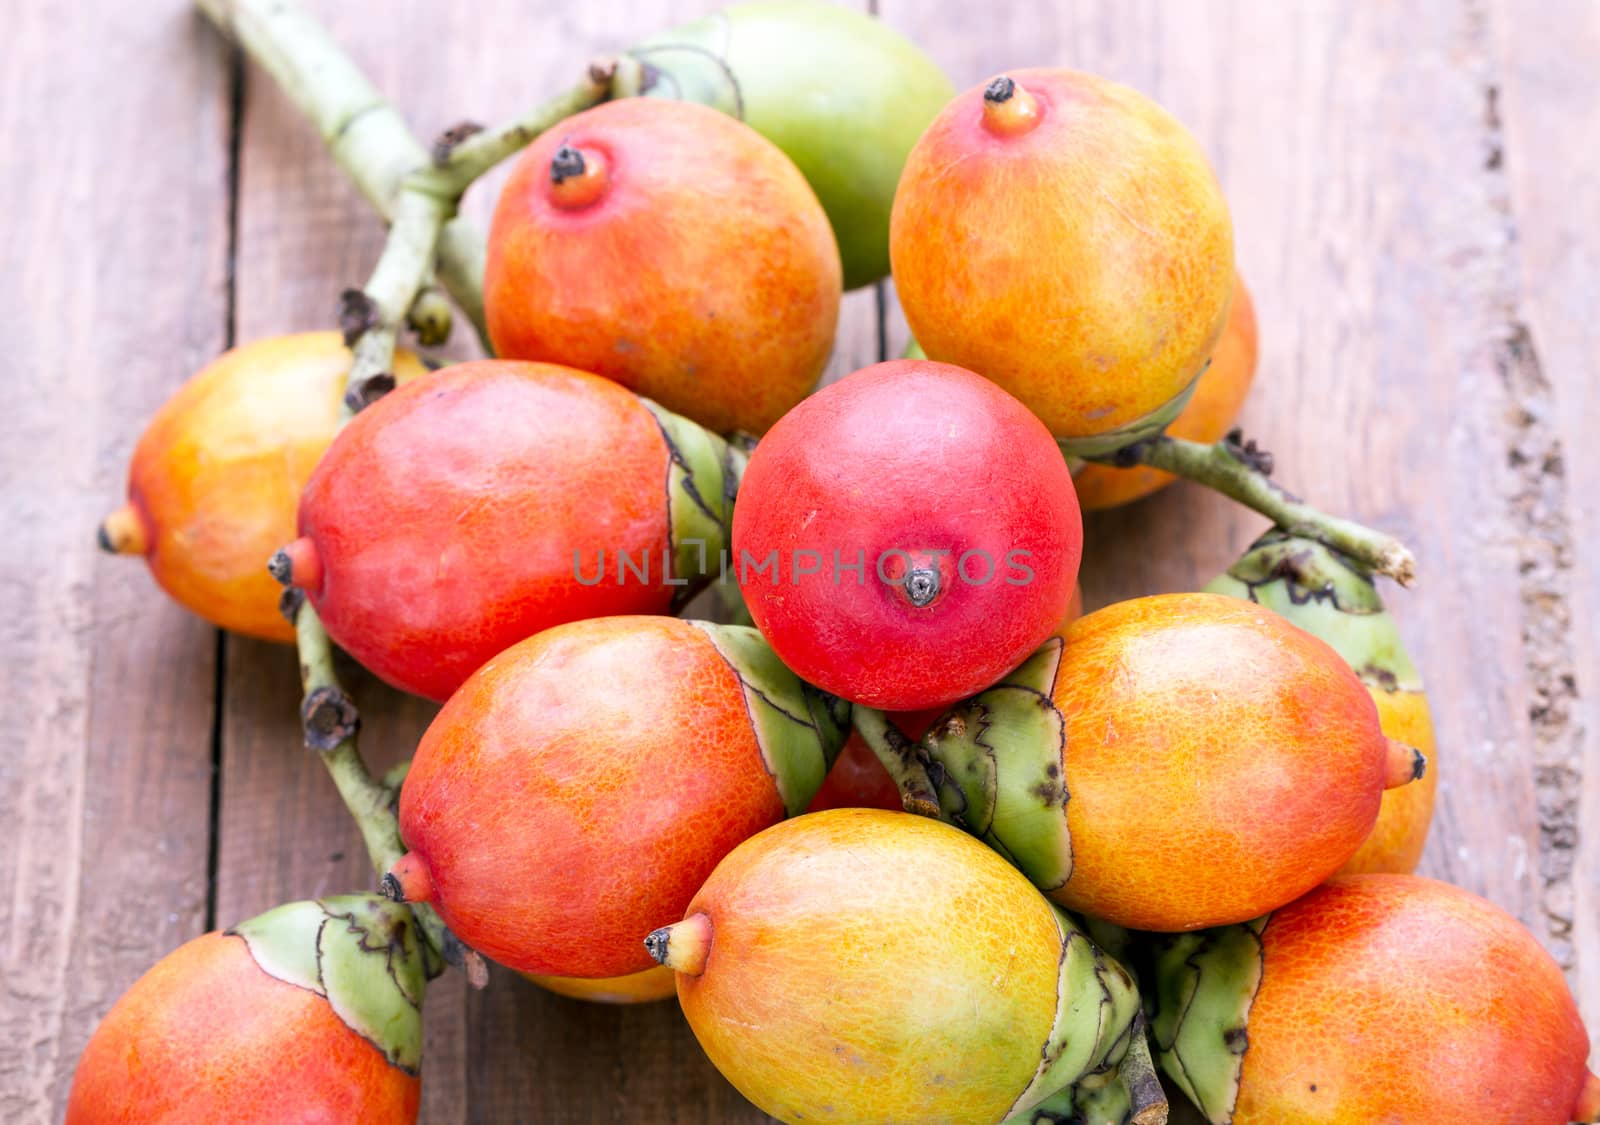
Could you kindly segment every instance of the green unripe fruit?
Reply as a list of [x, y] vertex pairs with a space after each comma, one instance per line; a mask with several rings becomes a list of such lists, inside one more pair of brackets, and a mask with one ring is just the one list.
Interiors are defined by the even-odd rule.
[[883, 23], [861, 12], [815, 0], [757, 0], [732, 6], [645, 41], [628, 53], [641, 66], [618, 70], [616, 93], [697, 100], [737, 117], [780, 147], [800, 169], [820, 199], [839, 242], [846, 289], [871, 284], [889, 273], [888, 230], [893, 197], [906, 157], [928, 124], [956, 92], [947, 77], [919, 48]]

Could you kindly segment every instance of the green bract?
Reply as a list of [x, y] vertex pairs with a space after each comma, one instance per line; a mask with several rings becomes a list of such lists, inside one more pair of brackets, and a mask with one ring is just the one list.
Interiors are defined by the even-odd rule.
[[731, 541], [731, 524], [734, 496], [747, 459], [745, 454], [711, 431], [646, 399], [640, 400], [659, 424], [670, 453], [667, 487], [669, 540], [673, 556], [673, 578], [683, 582], [674, 598], [674, 610], [679, 608], [721, 570], [723, 556]]
[[802, 681], [784, 666], [757, 630], [751, 627], [695, 622], [691, 623], [705, 632], [739, 677], [763, 758], [790, 817], [803, 813], [822, 784], [849, 732], [849, 705]]
[[391, 1064], [411, 1074], [419, 1073], [422, 1044], [421, 1009], [426, 976], [411, 909], [378, 896], [365, 894], [332, 897], [283, 905], [228, 930], [243, 939], [258, 966], [270, 976], [324, 996], [341, 1021], [380, 1050]]
[[931, 761], [944, 817], [983, 840], [1013, 863], [1040, 889], [1049, 892], [1064, 886], [1072, 872], [1072, 849], [1065, 811], [1068, 797], [1064, 774], [1065, 723], [1051, 698], [1064, 644], [1060, 636], [1051, 638], [1000, 683], [960, 705], [929, 729], [922, 743]]
[[1263, 961], [1260, 935], [1266, 924], [1266, 917], [1247, 923], [1182, 934], [1153, 936], [1153, 1012], [1151, 1028], [1160, 1067], [1214, 1125], [1225, 1125], [1233, 1118], [1244, 1054], [1248, 1045], [1247, 1018], [1261, 980]]
[[888, 240], [890, 209], [905, 159], [924, 130], [956, 92], [946, 76], [916, 46], [876, 19], [845, 7], [808, 0], [759, 0], [732, 6], [648, 40], [628, 53], [643, 65], [635, 72], [619, 71], [616, 93], [668, 97], [701, 102], [738, 117], [780, 147], [807, 178], [829, 217], [840, 248], [846, 289], [869, 284], [889, 274]]
[[1253, 601], [1273, 610], [1334, 648], [1369, 686], [1388, 691], [1423, 691], [1422, 681], [1405, 648], [1396, 625], [1378, 593], [1372, 576], [1346, 557], [1319, 542], [1274, 529], [1259, 538], [1229, 570], [1206, 586], [1205, 591]]

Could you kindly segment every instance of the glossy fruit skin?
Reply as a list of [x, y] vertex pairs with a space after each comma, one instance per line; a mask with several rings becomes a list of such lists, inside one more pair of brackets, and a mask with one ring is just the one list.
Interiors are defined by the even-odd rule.
[[1081, 439], [1126, 429], [1175, 399], [1200, 375], [1223, 328], [1234, 277], [1231, 221], [1217, 181], [1195, 139], [1165, 110], [1137, 92], [1098, 77], [1062, 68], [1007, 72], [1040, 105], [1038, 124], [1020, 135], [1000, 136], [986, 127], [984, 86], [964, 91], [940, 113], [906, 161], [891, 220], [891, 254], [897, 293], [914, 335], [931, 358], [960, 365], [992, 379], [1024, 402], [1060, 438]]
[[[384, 680], [407, 691], [442, 701], [488, 658], [542, 629], [581, 617], [666, 612], [677, 590], [661, 581], [669, 539], [666, 481], [671, 456], [659, 424], [637, 397], [603, 378], [548, 364], [483, 361], [447, 367], [422, 384], [393, 392], [357, 416], [341, 433], [305, 488], [299, 511], [299, 532], [315, 545], [323, 577], [305, 590], [334, 640]], [[620, 551], [650, 560], [649, 580], [614, 581]], [[578, 575], [593, 579], [601, 550], [607, 563], [603, 580], [586, 585]]]
[[649, 969], [616, 977], [598, 978], [583, 978], [528, 975], [528, 979], [545, 989], [568, 998], [608, 1004], [632, 1004], [659, 1001], [675, 994], [675, 973], [662, 966], [655, 966]]
[[[128, 499], [140, 523], [148, 566], [161, 587], [184, 607], [227, 630], [269, 640], [293, 642], [293, 630], [277, 609], [281, 589], [265, 570], [265, 560], [294, 534], [294, 509], [303, 486], [335, 435], [351, 356], [337, 332], [317, 332], [266, 338], [229, 350], [191, 378], [157, 411], [135, 448], [128, 474]], [[415, 354], [400, 349], [393, 364], [397, 378], [403, 383], [427, 373]]]
[[[1241, 276], [1236, 282], [1227, 323], [1213, 353], [1209, 368], [1200, 376], [1193, 395], [1177, 419], [1166, 428], [1170, 436], [1211, 444], [1223, 438], [1233, 426], [1252, 386], [1258, 361], [1258, 331], [1253, 301]], [[1086, 463], [1073, 474], [1079, 501], [1084, 511], [1105, 510], [1134, 502], [1158, 491], [1176, 480], [1171, 474], [1143, 465], [1122, 469], [1096, 463]]]
[[[840, 258], [826, 216], [806, 180], [778, 148], [748, 127], [703, 105], [632, 97], [599, 105], [546, 132], [518, 158], [500, 197], [491, 226], [485, 283], [486, 317], [496, 352], [503, 357], [564, 363], [616, 381], [716, 431], [763, 432], [816, 384], [831, 351], [841, 296]], [[605, 156], [609, 185], [590, 206], [564, 210], [551, 199], [551, 160], [562, 145]]]
[[[1081, 518], [1064, 459], [1046, 431], [1022, 405], [973, 373], [928, 361], [897, 360], [865, 368], [811, 396], [776, 425], [751, 456], [734, 510], [735, 575], [758, 627], [785, 662], [804, 679], [843, 698], [892, 712], [939, 707], [979, 690], [1019, 663], [1057, 627], [1073, 594], [1082, 547]], [[893, 579], [899, 552], [945, 550], [938, 595], [919, 609]], [[862, 560], [861, 576], [832, 567], [836, 551], [843, 567]], [[818, 574], [799, 574], [811, 561], [805, 550], [822, 560]], [[776, 570], [756, 569], [775, 551]], [[956, 571], [969, 551], [971, 555], [962, 579]], [[987, 556], [991, 580], [979, 584]]]
[[1403, 690], [1390, 691], [1369, 684], [1368, 689], [1377, 708], [1383, 732], [1391, 738], [1419, 749], [1429, 761], [1425, 775], [1413, 783], [1383, 792], [1378, 820], [1358, 851], [1339, 868], [1338, 875], [1375, 874], [1410, 874], [1420, 863], [1433, 814], [1440, 773], [1434, 730], [1426, 694], [1421, 691]]
[[1233, 1125], [1393, 1123], [1399, 1125], [1468, 1121], [1514, 1125], [1565, 1125], [1585, 1080], [1589, 1041], [1559, 967], [1520, 923], [1497, 907], [1461, 889], [1410, 875], [1367, 875], [1333, 880], [1272, 915], [1262, 935], [1262, 981], [1249, 1011], [1248, 1034]]
[[334, 1125], [346, 1122], [414, 1122], [420, 1101], [420, 1079], [390, 1064], [377, 1049], [342, 1022], [324, 996], [267, 975], [254, 961], [242, 937], [213, 932], [185, 944], [158, 963], [129, 989], [98, 1026], [79, 1063], [66, 1111], [66, 1125], [182, 1125], [221, 1122], [268, 1125]]
[[1329, 876], [1357, 850], [1377, 818], [1389, 751], [1367, 688], [1331, 647], [1259, 605], [1213, 594], [1172, 594], [1117, 603], [1081, 619], [1068, 631], [1052, 696], [1066, 723], [1063, 760], [1072, 855], [1071, 878], [1050, 896], [1065, 907], [1140, 930], [1181, 931], [1248, 920], [1292, 900]]
[[762, 1110], [788, 1122], [815, 1120], [817, 1106], [833, 1106], [829, 1119], [842, 1122], [921, 1121], [992, 1123], [1000, 1120], [1028, 1083], [1054, 1016], [1060, 940], [1049, 906], [1019, 874], [973, 838], [933, 820], [880, 810], [841, 809], [799, 817], [749, 840], [726, 857], [687, 908], [710, 916], [714, 931], [710, 956], [700, 976], [679, 975], [679, 1002], [701, 1045], [724, 1076]]
[[[731, 5], [643, 43], [631, 53], [666, 75], [645, 92], [655, 96], [700, 98], [701, 91], [785, 151], [816, 192], [837, 237], [847, 290], [873, 283], [889, 274], [889, 218], [896, 186], [906, 158], [923, 131], [956, 91], [944, 73], [917, 46], [880, 20], [843, 6], [811, 0], [759, 0]], [[704, 66], [708, 56], [720, 59], [727, 72], [714, 73]]]
[[739, 678], [703, 631], [686, 622], [664, 617], [616, 617], [575, 622], [542, 632], [492, 659], [451, 698], [425, 733], [401, 790], [401, 836], [430, 872], [436, 910], [469, 947], [518, 971], [546, 976], [614, 977], [654, 967], [641, 942], [652, 929], [681, 917], [684, 906], [723, 855], [752, 834], [784, 818], [785, 807], [762, 758]]

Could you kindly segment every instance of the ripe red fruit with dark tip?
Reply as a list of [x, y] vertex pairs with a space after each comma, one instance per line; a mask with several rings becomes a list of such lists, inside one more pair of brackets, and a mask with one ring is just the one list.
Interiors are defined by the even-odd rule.
[[[668, 494], [672, 455], [657, 418], [636, 396], [608, 380], [556, 365], [484, 360], [455, 366], [392, 392], [358, 415], [340, 434], [312, 476], [299, 503], [299, 540], [285, 548], [294, 584], [304, 589], [333, 639], [370, 670], [404, 690], [443, 700], [489, 657], [542, 629], [574, 619], [615, 614], [668, 612], [683, 587], [667, 585], [664, 563], [670, 547]], [[619, 552], [648, 563], [648, 579], [617, 580]]]
[[864, 368], [807, 399], [776, 424], [753, 453], [735, 508], [733, 568], [754, 620], [782, 659], [804, 679], [850, 701], [897, 712], [937, 707], [981, 690], [1018, 664], [1059, 625], [1072, 598], [1082, 547], [1081, 518], [1066, 461], [1044, 426], [1015, 399], [970, 371], [930, 361], [899, 360]]

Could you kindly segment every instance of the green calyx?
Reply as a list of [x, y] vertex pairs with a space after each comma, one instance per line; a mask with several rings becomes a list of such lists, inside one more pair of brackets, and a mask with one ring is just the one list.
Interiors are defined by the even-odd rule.
[[1131, 973], [1093, 944], [1081, 926], [1068, 914], [1052, 906], [1062, 943], [1055, 1022], [1044, 1045], [1034, 1077], [1009, 1110], [1008, 1117], [1016, 1117], [1070, 1087], [1082, 1087], [1082, 1096], [1108, 1083], [1107, 1078], [1123, 1060], [1131, 1043], [1138, 1037], [1141, 1020], [1140, 997]]
[[1017, 867], [1041, 890], [1048, 892], [1064, 886], [1072, 872], [1072, 847], [1066, 819], [1067, 791], [1064, 772], [1065, 722], [1051, 698], [1064, 642], [1054, 636], [1002, 681], [951, 711], [931, 727], [922, 740], [944, 817], [983, 840]]
[[1157, 1125], [1167, 1120], [1168, 1101], [1156, 1073], [1140, 1017], [1122, 1060], [1112, 1068], [1097, 1071], [1052, 1095], [1029, 1110], [1007, 1119], [1002, 1125]]
[[640, 399], [658, 422], [669, 451], [667, 486], [670, 548], [673, 554], [673, 577], [684, 581], [674, 598], [673, 609], [678, 609], [721, 570], [723, 557], [731, 542], [731, 526], [734, 498], [748, 455], [711, 431], [646, 399]]
[[243, 939], [257, 965], [270, 976], [326, 997], [332, 1010], [354, 1032], [373, 1044], [393, 1066], [413, 1075], [420, 1073], [422, 1042], [421, 1008], [425, 983], [424, 963], [411, 910], [376, 895], [360, 894], [291, 903], [266, 912], [226, 931]]
[[1396, 624], [1379, 595], [1371, 575], [1350, 559], [1322, 543], [1274, 529], [1259, 538], [1231, 568], [1204, 587], [1204, 591], [1250, 600], [1267, 607], [1333, 647], [1370, 687], [1386, 691], [1423, 691], [1421, 678], [1406, 650]]
[[1118, 429], [1088, 436], [1067, 438], [1057, 435], [1057, 443], [1067, 460], [1106, 458], [1124, 448], [1160, 435], [1182, 412], [1192, 397], [1199, 382], [1204, 367], [1184, 389], [1155, 410]]
[[832, 224], [840, 249], [846, 289], [870, 284], [889, 274], [888, 235], [893, 196], [907, 156], [927, 126], [956, 92], [949, 80], [919, 48], [880, 21], [861, 12], [816, 0], [758, 0], [734, 5], [645, 41], [628, 53], [640, 66], [619, 71], [616, 94], [658, 96], [700, 102], [739, 118], [784, 151], [810, 183]]
[[1268, 918], [1245, 923], [1183, 934], [1159, 935], [1153, 939], [1154, 1012], [1150, 1025], [1160, 1067], [1213, 1125], [1227, 1125], [1232, 1119], [1248, 1037], [1248, 1015], [1261, 981], [1263, 966], [1261, 935]]
[[691, 622], [704, 631], [741, 680], [746, 704], [766, 766], [790, 817], [803, 813], [821, 786], [849, 731], [850, 705], [802, 681], [782, 663], [757, 630], [744, 626]]

